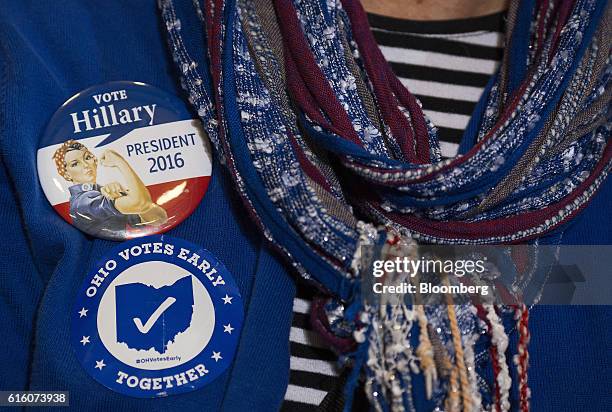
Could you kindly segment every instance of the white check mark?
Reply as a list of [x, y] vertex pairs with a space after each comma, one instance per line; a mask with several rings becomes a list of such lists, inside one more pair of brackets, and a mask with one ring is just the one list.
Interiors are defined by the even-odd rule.
[[149, 318], [143, 326], [142, 322], [140, 318], [133, 318], [134, 323], [140, 332], [144, 334], [148, 333], [155, 323], [163, 313], [165, 311], [173, 304], [177, 301], [174, 297], [168, 297], [161, 304], [153, 313]]

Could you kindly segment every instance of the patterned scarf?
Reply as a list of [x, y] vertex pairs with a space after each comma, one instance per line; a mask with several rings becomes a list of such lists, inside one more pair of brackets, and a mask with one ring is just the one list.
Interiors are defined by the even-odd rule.
[[[370, 310], [361, 303], [359, 274], [362, 245], [375, 245], [382, 258], [417, 242], [452, 244], [498, 244], [525, 243], [557, 229], [581, 211], [604, 181], [612, 165], [610, 88], [610, 8], [604, 0], [527, 0], [511, 3], [507, 18], [505, 55], [499, 70], [489, 81], [466, 129], [457, 157], [442, 161], [435, 127], [423, 113], [420, 102], [399, 82], [374, 41], [365, 13], [358, 0], [217, 0], [193, 1], [205, 36], [200, 49], [187, 51], [172, 0], [160, 0], [160, 8], [168, 33], [170, 49], [181, 74], [181, 82], [216, 149], [217, 158], [228, 168], [251, 216], [266, 237], [302, 275], [333, 296], [329, 301], [316, 303], [314, 318], [324, 336], [346, 355], [343, 359], [353, 367], [347, 383], [346, 404], [350, 408], [352, 390], [361, 371], [365, 370], [367, 395], [378, 410], [414, 410], [410, 392], [412, 375], [422, 372], [433, 403], [448, 410], [509, 410], [510, 373], [505, 355], [509, 338], [500, 318], [509, 311], [516, 312], [519, 338], [516, 361], [521, 410], [528, 410], [527, 364], [528, 312], [524, 306], [512, 308], [450, 304], [447, 308], [429, 310], [420, 305], [399, 306], [382, 312]], [[495, 383], [491, 394], [482, 393], [474, 366], [474, 345], [482, 328], [489, 335]], [[414, 352], [409, 346], [410, 334], [418, 334], [418, 346]], [[403, 350], [389, 350], [389, 342], [407, 344]], [[205, 55], [199, 65], [191, 56]], [[388, 326], [401, 324], [399, 332]]]

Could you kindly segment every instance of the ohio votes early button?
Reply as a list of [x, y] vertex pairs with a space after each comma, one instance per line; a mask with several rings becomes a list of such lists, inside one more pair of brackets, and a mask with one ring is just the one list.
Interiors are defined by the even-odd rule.
[[114, 240], [121, 240], [163, 232], [177, 225], [190, 215], [200, 202], [207, 188], [212, 170], [210, 145], [198, 120], [192, 119], [184, 103], [176, 97], [144, 83], [121, 81], [95, 86], [78, 93], [66, 101], [53, 116], [46, 130], [37, 153], [38, 173], [43, 190], [54, 209], [67, 221], [92, 236]]
[[164, 235], [154, 235], [124, 242], [105, 255], [92, 269], [86, 277], [77, 297], [72, 312], [71, 341], [76, 355], [83, 367], [96, 381], [117, 392], [136, 397], [159, 397], [195, 390], [211, 382], [229, 367], [234, 356], [243, 320], [243, 305], [239, 291], [229, 271], [209, 252], [189, 242]]

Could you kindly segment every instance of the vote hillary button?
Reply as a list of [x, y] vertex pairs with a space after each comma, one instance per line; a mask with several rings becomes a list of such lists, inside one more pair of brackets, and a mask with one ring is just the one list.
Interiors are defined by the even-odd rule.
[[194, 211], [205, 194], [212, 172], [211, 149], [200, 122], [192, 118], [185, 105], [179, 98], [152, 86], [139, 82], [117, 81], [89, 88], [71, 97], [55, 113], [44, 133], [37, 154], [38, 175], [44, 193], [55, 210], [68, 222], [89, 235], [110, 240], [123, 240], [166, 231], [180, 223]]
[[130, 396], [144, 398], [160, 397], [192, 391], [210, 383], [224, 372], [231, 364], [236, 351], [243, 318], [243, 305], [239, 291], [229, 271], [209, 251], [184, 240], [163, 235], [155, 235], [122, 242], [93, 266], [83, 282], [72, 310], [71, 342], [76, 356], [87, 373], [94, 379], [111, 390]]

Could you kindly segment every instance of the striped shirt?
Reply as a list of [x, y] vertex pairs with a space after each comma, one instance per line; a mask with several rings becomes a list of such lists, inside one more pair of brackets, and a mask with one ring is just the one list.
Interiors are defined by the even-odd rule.
[[[436, 126], [443, 157], [451, 157], [456, 155], [459, 143], [474, 108], [492, 74], [496, 71], [503, 54], [503, 42], [504, 12], [491, 15], [467, 19], [446, 21], [412, 21], [374, 15], [368, 15], [372, 31], [385, 58], [401, 81], [422, 103], [424, 112]], [[309, 319], [310, 304], [314, 291], [304, 285], [299, 285], [293, 308], [294, 313], [290, 336], [290, 380], [282, 410], [287, 411], [314, 410], [317, 406], [322, 410], [336, 410], [343, 381], [335, 365], [336, 357], [332, 351], [326, 347], [310, 326]]]

